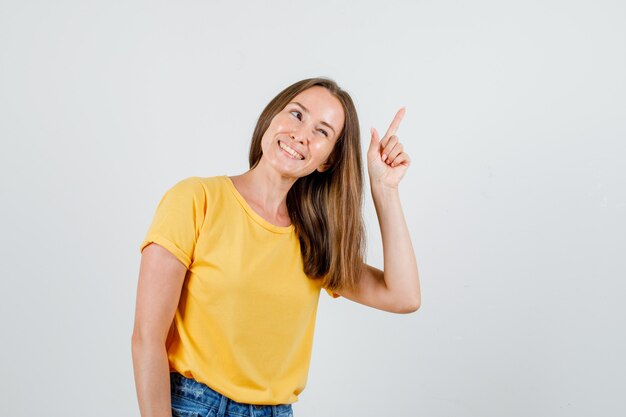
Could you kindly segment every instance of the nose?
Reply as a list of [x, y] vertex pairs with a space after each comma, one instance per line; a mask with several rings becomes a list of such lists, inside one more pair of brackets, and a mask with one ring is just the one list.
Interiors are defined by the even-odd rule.
[[306, 126], [301, 126], [303, 127], [294, 127], [292, 130], [290, 135], [293, 140], [300, 143], [305, 144], [308, 140], [307, 130]]

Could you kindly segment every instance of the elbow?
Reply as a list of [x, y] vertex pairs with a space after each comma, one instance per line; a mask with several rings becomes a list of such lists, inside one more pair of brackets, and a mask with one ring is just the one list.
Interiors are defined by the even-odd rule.
[[160, 354], [166, 352], [166, 345], [164, 341], [157, 337], [151, 338], [142, 337], [134, 334], [131, 338], [131, 354], [133, 362], [139, 360], [143, 357], [151, 357], [155, 354]]
[[416, 294], [412, 297], [405, 303], [405, 307], [403, 313], [406, 314], [414, 313], [415, 312], [420, 308], [421, 304], [421, 292], [418, 290]]
[[421, 306], [421, 302], [420, 298], [418, 298], [409, 301], [396, 310], [396, 313], [401, 314], [408, 314], [416, 312], [420, 307]]
[[133, 333], [131, 339], [131, 349], [134, 355], [139, 351], [142, 346], [142, 341], [140, 337], [135, 333]]
[[403, 311], [404, 314], [408, 314], [416, 312], [420, 307], [420, 302], [415, 303], [411, 304]]
[[157, 346], [165, 346], [166, 339], [166, 335], [159, 331], [147, 331], [136, 328], [133, 332], [131, 338], [131, 346], [133, 351], [140, 350]]

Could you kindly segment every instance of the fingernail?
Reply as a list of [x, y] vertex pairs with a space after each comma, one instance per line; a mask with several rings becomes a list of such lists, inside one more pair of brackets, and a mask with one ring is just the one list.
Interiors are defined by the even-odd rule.
[[382, 156], [382, 161], [385, 162], [387, 158], [387, 155], [383, 153]]

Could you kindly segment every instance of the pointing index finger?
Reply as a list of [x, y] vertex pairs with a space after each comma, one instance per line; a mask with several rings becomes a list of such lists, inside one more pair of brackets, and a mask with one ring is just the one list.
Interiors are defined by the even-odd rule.
[[388, 138], [391, 136], [395, 135], [402, 120], [404, 116], [406, 110], [405, 107], [401, 107], [396, 114], [387, 131], [385, 134], [384, 138]]

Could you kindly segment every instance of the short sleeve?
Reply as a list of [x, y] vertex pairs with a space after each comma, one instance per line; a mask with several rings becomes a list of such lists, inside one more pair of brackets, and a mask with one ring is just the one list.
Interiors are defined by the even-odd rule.
[[326, 288], [324, 288], [330, 297], [331, 296], [332, 298], [336, 298], [340, 297], [340, 295]]
[[151, 242], [156, 243], [170, 251], [187, 269], [192, 262], [195, 245], [205, 218], [206, 208], [206, 193], [200, 177], [189, 177], [178, 182], [163, 195], [158, 205], [151, 224], [145, 237], [140, 246], [140, 252]]

